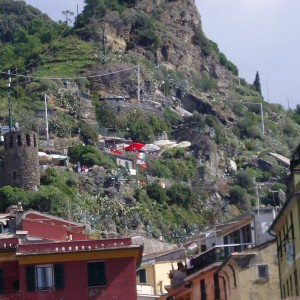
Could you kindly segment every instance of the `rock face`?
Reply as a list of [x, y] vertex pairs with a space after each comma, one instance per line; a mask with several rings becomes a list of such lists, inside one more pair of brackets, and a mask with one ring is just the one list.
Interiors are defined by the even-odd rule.
[[[232, 85], [234, 78], [232, 74], [218, 62], [217, 53], [206, 53], [204, 49], [208, 47], [209, 41], [202, 32], [201, 19], [194, 0], [139, 0], [135, 7], [131, 8], [126, 11], [126, 17], [118, 18], [111, 13], [106, 15], [104, 19], [105, 24], [106, 48], [113, 52], [124, 54], [124, 53], [141, 55], [154, 63], [165, 67], [170, 70], [179, 71], [192, 81], [192, 73], [198, 73], [199, 78], [207, 73], [212, 79], [216, 79], [216, 85], [220, 92], [223, 92]], [[159, 40], [159, 45], [153, 49], [152, 45], [146, 47], [137, 40], [135, 36], [135, 31], [141, 16], [145, 18], [150, 15], [156, 21], [155, 33]], [[195, 37], [198, 32], [204, 40], [196, 42]]]

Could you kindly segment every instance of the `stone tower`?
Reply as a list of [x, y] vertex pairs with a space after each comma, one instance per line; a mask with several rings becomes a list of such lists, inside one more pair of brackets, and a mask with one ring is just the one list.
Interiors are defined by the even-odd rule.
[[4, 152], [2, 164], [2, 172], [3, 177], [1, 181], [1, 186], [8, 185], [29, 190], [36, 190], [40, 184], [40, 182], [38, 152], [38, 146], [37, 133], [30, 131], [15, 131], [4, 134]]

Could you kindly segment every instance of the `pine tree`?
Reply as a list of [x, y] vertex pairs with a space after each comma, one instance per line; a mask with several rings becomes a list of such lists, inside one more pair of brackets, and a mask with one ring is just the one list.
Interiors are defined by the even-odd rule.
[[262, 94], [261, 90], [261, 86], [259, 73], [257, 70], [256, 74], [255, 79], [253, 83], [253, 87], [254, 87], [256, 91], [258, 91], [260, 95]]

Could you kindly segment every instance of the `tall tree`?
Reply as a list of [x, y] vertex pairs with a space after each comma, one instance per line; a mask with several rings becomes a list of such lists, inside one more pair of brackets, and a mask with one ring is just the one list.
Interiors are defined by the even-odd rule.
[[260, 95], [262, 94], [261, 87], [259, 72], [257, 70], [256, 74], [255, 79], [253, 83], [253, 87], [256, 88], [254, 89], [258, 91]]

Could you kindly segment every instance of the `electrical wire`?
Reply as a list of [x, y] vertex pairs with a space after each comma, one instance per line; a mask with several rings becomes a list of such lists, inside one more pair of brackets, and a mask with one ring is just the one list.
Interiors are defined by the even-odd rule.
[[[139, 67], [139, 65], [135, 65], [135, 66], [129, 68], [123, 69], [116, 71], [102, 74], [94, 75], [83, 76], [73, 77], [43, 77], [27, 75], [22, 75], [14, 73], [10, 73], [10, 75], [16, 77], [24, 77], [34, 79], [39, 79], [58, 80], [73, 80], [80, 79], [97, 78], [106, 76], [116, 74], [134, 69]], [[1, 74], [9, 75], [9, 73], [7, 72], [0, 71], [0, 75]]]

